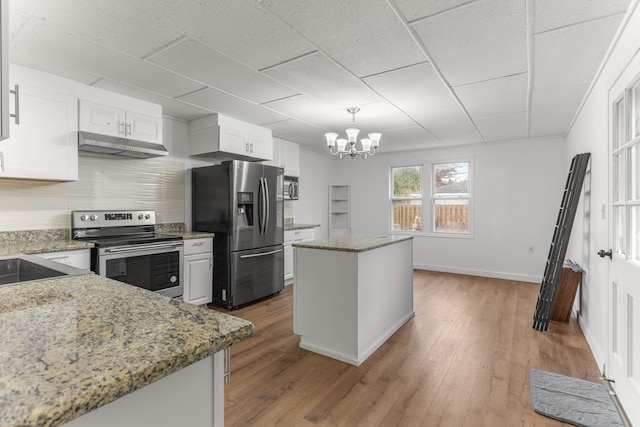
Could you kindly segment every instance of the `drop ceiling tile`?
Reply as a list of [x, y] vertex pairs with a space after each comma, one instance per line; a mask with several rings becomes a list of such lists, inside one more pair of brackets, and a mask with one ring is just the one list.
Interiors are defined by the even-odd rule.
[[501, 141], [523, 139], [527, 138], [528, 134], [528, 116], [527, 112], [522, 112], [518, 113], [489, 117], [485, 117], [474, 119], [475, 123], [486, 142]]
[[361, 77], [425, 61], [425, 57], [391, 7], [384, 1], [359, 0], [326, 2], [311, 0], [263, 0], [262, 3], [309, 40], [356, 75]]
[[326, 130], [294, 119], [290, 119], [266, 125], [268, 128], [272, 129], [274, 134], [281, 138], [297, 142], [302, 141], [307, 146], [326, 150], [326, 140], [324, 136]]
[[531, 112], [530, 137], [556, 136], [565, 134], [576, 113], [578, 108], [588, 89], [588, 85], [574, 86], [563, 88], [555, 88], [550, 90], [538, 89], [533, 90]]
[[456, 87], [453, 89], [471, 117], [478, 117], [493, 116], [526, 111], [527, 105], [528, 73], [525, 73], [516, 75], [476, 83]]
[[130, 1], [124, 0], [95, 1], [89, 0], [59, 0], [53, 1], [21, 0], [12, 2], [12, 6], [26, 14], [60, 29], [87, 39], [97, 44], [140, 58], [180, 37], [182, 34], [155, 19], [132, 8]]
[[[327, 104], [305, 95], [301, 95], [284, 99], [265, 104], [270, 108], [295, 119], [325, 129], [325, 132], [331, 131], [339, 133], [352, 126], [352, 115], [345, 110], [349, 107], [341, 108]], [[361, 134], [367, 134], [373, 132], [382, 132], [390, 129], [413, 126], [415, 122], [386, 102], [382, 101], [357, 106], [362, 110], [355, 116], [355, 127], [361, 130]]]
[[184, 0], [135, 0], [131, 5], [199, 41], [257, 70], [310, 52], [315, 49], [311, 44], [254, 0], [212, 1]]
[[546, 88], [590, 84], [608, 48], [620, 22], [622, 16], [616, 15], [610, 17], [571, 26], [535, 35], [533, 39], [533, 78], [534, 88]]
[[47, 69], [34, 64], [57, 64], [83, 72], [106, 77], [133, 86], [168, 96], [173, 97], [199, 89], [202, 85], [162, 69], [144, 61], [96, 45], [86, 40], [55, 28], [44, 23], [39, 23], [26, 34], [20, 37], [12, 46], [12, 50], [26, 58], [30, 58], [34, 67], [38, 69]]
[[487, 0], [478, 2], [417, 22], [412, 25], [448, 82], [453, 86], [527, 72], [527, 41], [525, 7], [525, 1], [503, 0]]
[[212, 111], [206, 110], [183, 102], [172, 98], [167, 97], [140, 89], [107, 79], [101, 79], [92, 86], [100, 88], [157, 104], [162, 105], [162, 114], [189, 121], [212, 114]]
[[26, 30], [32, 20], [29, 16], [18, 10], [12, 7], [14, 3], [9, 6], [9, 39], [11, 42], [19, 36], [21, 32]]
[[217, 112], [246, 122], [261, 125], [281, 120], [286, 120], [288, 117], [277, 112], [233, 96], [221, 91], [212, 88], [208, 88], [177, 98], [181, 101], [213, 112]]
[[379, 101], [380, 97], [376, 94], [357, 78], [347, 71], [340, 67], [319, 51], [290, 62], [262, 71], [274, 79], [290, 87], [327, 103], [338, 106], [343, 105], [357, 105]]
[[395, 152], [406, 150], [414, 150], [439, 147], [444, 144], [420, 126], [393, 130], [384, 133], [381, 139], [379, 153]]
[[428, 1], [420, 0], [395, 0], [396, 4], [409, 22], [418, 19], [426, 17], [452, 9], [469, 3], [472, 3], [476, 0], [432, 0]]
[[100, 79], [100, 76], [70, 67], [63, 64], [52, 62], [46, 58], [34, 56], [29, 54], [24, 54], [24, 50], [13, 50], [11, 53], [11, 62], [30, 68], [42, 71], [82, 83], [88, 85], [90, 85]]
[[193, 39], [186, 39], [157, 55], [150, 58], [149, 62], [156, 64], [178, 74], [192, 79], [214, 88], [221, 90], [256, 103], [261, 103], [289, 96], [295, 95], [297, 92], [256, 71], [251, 69], [212, 49]]
[[615, 14], [624, 14], [629, 6], [629, 0], [582, 0], [578, 1], [572, 0], [536, 0], [532, 5], [533, 12], [534, 34], [558, 28]]
[[448, 128], [453, 127], [458, 132], [474, 132], [474, 129], [459, 103], [455, 99], [437, 76], [430, 64], [420, 64], [366, 78], [365, 81], [379, 94], [403, 111], [417, 123], [423, 126], [438, 137], [445, 134], [450, 135]]

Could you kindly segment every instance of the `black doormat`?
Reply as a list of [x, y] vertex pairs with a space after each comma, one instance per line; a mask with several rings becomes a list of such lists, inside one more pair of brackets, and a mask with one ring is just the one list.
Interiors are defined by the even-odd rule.
[[608, 391], [604, 386], [591, 382], [537, 369], [530, 369], [530, 378], [531, 398], [534, 411], [543, 415], [565, 422], [584, 427], [606, 427], [625, 426]]

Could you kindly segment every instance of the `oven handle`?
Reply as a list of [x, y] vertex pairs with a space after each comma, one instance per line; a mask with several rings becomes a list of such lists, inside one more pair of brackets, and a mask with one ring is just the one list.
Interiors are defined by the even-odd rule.
[[281, 249], [276, 250], [267, 252], [254, 254], [246, 255], [241, 255], [240, 258], [241, 259], [257, 257], [270, 255], [282, 252], [282, 249]]
[[113, 253], [134, 252], [143, 251], [152, 249], [156, 249], [177, 248], [184, 245], [182, 242], [178, 243], [152, 244], [146, 245], [138, 245], [127, 247], [106, 248], [105, 251], [107, 253]]

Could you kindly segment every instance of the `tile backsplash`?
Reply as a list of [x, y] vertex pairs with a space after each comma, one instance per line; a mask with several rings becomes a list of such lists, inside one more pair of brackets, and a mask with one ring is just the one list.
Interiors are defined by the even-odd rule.
[[156, 210], [158, 223], [184, 223], [185, 164], [181, 162], [156, 159], [127, 159], [82, 154], [79, 160], [79, 180], [74, 182], [58, 182], [23, 180], [0, 179], [0, 200], [2, 204], [0, 211], [0, 231], [60, 229], [70, 229], [70, 211], [75, 210], [106, 209], [135, 209]]

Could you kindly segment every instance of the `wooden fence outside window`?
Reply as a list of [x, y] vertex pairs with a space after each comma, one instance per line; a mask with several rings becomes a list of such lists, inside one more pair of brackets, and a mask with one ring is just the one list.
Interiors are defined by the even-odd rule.
[[[469, 228], [468, 221], [469, 213], [467, 204], [437, 204], [435, 211], [435, 232], [446, 233], [469, 233]], [[394, 202], [394, 221], [393, 230], [403, 230], [422, 231], [422, 206], [418, 204], [409, 204], [412, 202]]]

